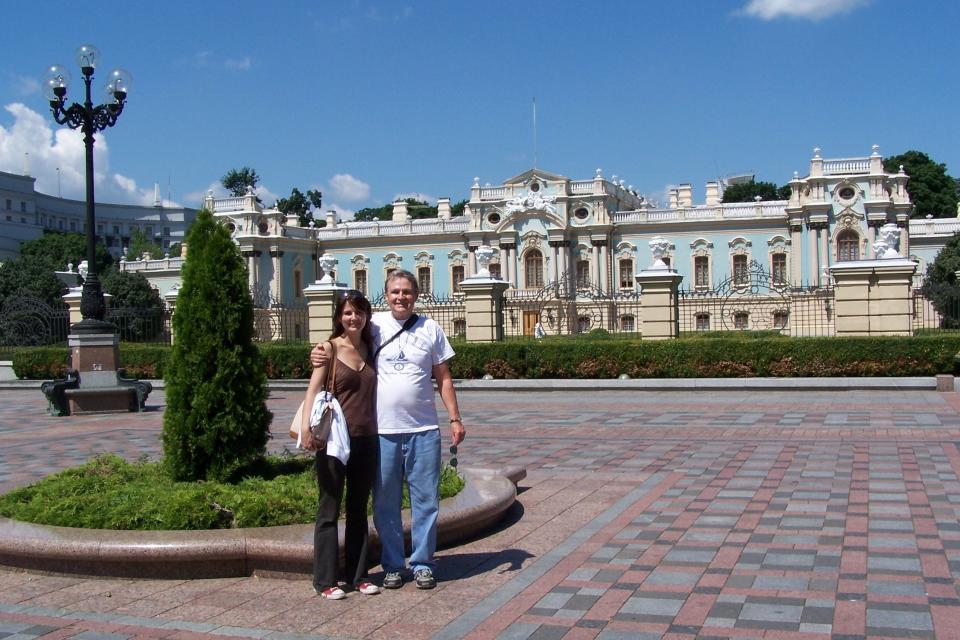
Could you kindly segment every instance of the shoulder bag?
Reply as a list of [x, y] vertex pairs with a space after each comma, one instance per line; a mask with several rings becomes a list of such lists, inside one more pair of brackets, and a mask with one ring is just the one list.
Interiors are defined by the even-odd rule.
[[[315, 443], [326, 442], [329, 436], [334, 413], [333, 403], [337, 403], [337, 410], [339, 410], [339, 404], [334, 396], [337, 362], [336, 345], [330, 340], [331, 348], [330, 352], [331, 362], [323, 385], [316, 395], [312, 406], [308, 409], [310, 413], [309, 427]], [[303, 419], [304, 404], [302, 401], [290, 425], [289, 436], [297, 442], [299, 448], [303, 440], [303, 435], [301, 431]]]

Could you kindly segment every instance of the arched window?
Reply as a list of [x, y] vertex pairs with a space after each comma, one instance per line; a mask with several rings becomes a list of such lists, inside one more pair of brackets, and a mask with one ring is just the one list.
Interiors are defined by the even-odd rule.
[[538, 289], [544, 287], [543, 270], [543, 256], [539, 250], [534, 249], [527, 252], [524, 258], [525, 284], [526, 288]]
[[772, 253], [771, 259], [772, 273], [772, 279], [775, 284], [785, 284], [787, 280], [787, 257], [785, 253], [782, 252]]
[[837, 235], [837, 261], [855, 261], [860, 259], [859, 252], [859, 236], [854, 230], [846, 230]]
[[367, 296], [367, 271], [364, 269], [359, 269], [354, 271], [354, 288]]

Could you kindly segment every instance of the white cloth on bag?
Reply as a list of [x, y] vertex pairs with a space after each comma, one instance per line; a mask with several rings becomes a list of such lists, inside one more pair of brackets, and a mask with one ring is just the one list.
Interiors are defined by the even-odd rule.
[[350, 456], [350, 440], [346, 420], [339, 403], [331, 393], [321, 390], [316, 394], [310, 415], [309, 426], [313, 426], [319, 424], [325, 405], [329, 404], [333, 413], [330, 432], [327, 439], [326, 448], [327, 455], [338, 458], [345, 466]]

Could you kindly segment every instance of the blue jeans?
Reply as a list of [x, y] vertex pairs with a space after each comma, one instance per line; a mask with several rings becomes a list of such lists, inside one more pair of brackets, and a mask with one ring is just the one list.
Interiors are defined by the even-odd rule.
[[441, 464], [441, 439], [439, 428], [428, 431], [404, 434], [383, 434], [379, 435], [380, 449], [380, 462], [374, 489], [374, 521], [382, 544], [381, 563], [385, 572], [398, 572], [405, 567], [404, 542], [401, 515], [402, 479], [406, 477], [409, 488], [412, 518], [412, 549], [410, 564], [413, 571], [434, 566], [433, 557], [436, 546], [436, 527], [439, 508], [439, 480]]

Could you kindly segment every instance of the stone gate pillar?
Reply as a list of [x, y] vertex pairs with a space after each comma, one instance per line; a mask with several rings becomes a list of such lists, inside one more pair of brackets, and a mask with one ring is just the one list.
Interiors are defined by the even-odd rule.
[[333, 318], [338, 297], [351, 288], [343, 283], [334, 282], [330, 274], [336, 263], [336, 259], [326, 254], [319, 259], [320, 266], [325, 275], [319, 280], [308, 286], [304, 290], [304, 294], [307, 299], [308, 309], [309, 341], [314, 344], [327, 340], [333, 330]]
[[896, 225], [888, 224], [880, 229], [880, 239], [874, 245], [876, 260], [841, 262], [831, 266], [830, 272], [835, 282], [835, 317], [836, 335], [841, 336], [899, 335], [908, 336], [913, 334], [912, 282], [917, 266], [915, 262], [901, 257], [895, 248], [898, 244], [899, 234]]
[[656, 236], [648, 242], [654, 259], [651, 266], [635, 275], [635, 279], [641, 290], [642, 317], [640, 327], [642, 339], [652, 339], [656, 340], [675, 338], [679, 336], [679, 313], [678, 288], [683, 276], [666, 265], [663, 257], [671, 244], [664, 237]]

